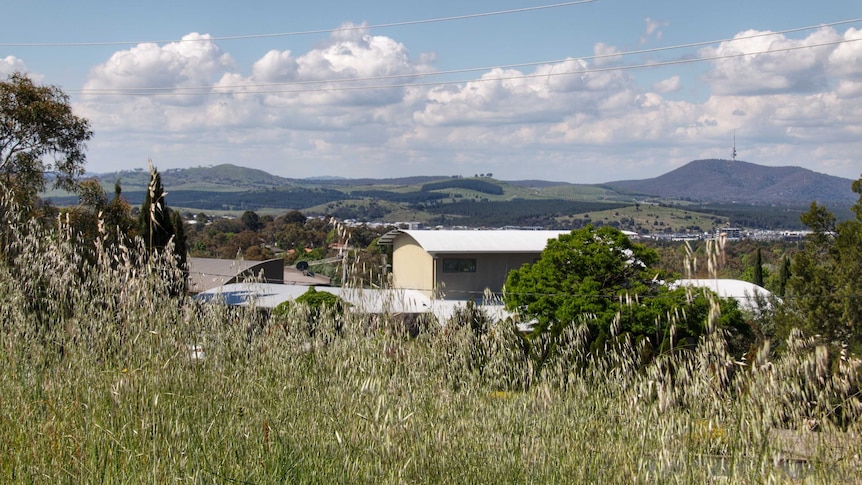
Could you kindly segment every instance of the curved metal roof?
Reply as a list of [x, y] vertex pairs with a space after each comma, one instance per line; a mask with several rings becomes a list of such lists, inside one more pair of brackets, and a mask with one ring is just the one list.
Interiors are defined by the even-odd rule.
[[563, 234], [567, 234], [571, 231], [545, 230], [398, 230], [388, 232], [380, 238], [378, 244], [385, 245], [392, 245], [395, 239], [403, 235], [411, 237], [427, 252], [432, 254], [439, 253], [539, 253], [544, 250], [549, 239], [555, 239]]

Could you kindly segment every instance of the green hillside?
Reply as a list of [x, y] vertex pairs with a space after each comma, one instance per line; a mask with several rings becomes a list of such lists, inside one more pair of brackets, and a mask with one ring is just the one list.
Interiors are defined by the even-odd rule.
[[[575, 228], [587, 223], [606, 224], [639, 232], [692, 232], [711, 231], [716, 225], [730, 223], [744, 227], [767, 228], [800, 228], [799, 215], [810, 202], [789, 200], [778, 206], [732, 203], [657, 195], [637, 195], [632, 191], [633, 183], [591, 185], [535, 180], [505, 181], [482, 175], [471, 177], [429, 176], [383, 179], [291, 179], [272, 175], [263, 171], [229, 164], [169, 170], [161, 172], [170, 206], [187, 212], [238, 213], [249, 210], [264, 213], [298, 210], [310, 215], [330, 215], [344, 219], [390, 222], [413, 221], [434, 225], [461, 225], [478, 227], [531, 226], [550, 228]], [[134, 207], [142, 203], [149, 178], [149, 171], [140, 169], [96, 175], [107, 193], [112, 195], [115, 182], [120, 181], [124, 196]], [[41, 195], [56, 205], [67, 206], [79, 203], [75, 194], [49, 191]], [[664, 185], [658, 184], [651, 191], [648, 181], [641, 181], [637, 194], [660, 193]], [[721, 179], [716, 179], [707, 195], [722, 194]], [[788, 170], [761, 166], [758, 173], [783, 173]], [[675, 171], [676, 178], [706, 164], [692, 162], [692, 169]], [[799, 189], [798, 193], [813, 193]]]

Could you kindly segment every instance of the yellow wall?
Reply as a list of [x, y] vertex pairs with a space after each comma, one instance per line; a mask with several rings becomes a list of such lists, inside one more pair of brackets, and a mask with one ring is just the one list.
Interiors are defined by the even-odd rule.
[[434, 289], [433, 278], [433, 258], [411, 237], [403, 235], [394, 239], [392, 263], [393, 286], [397, 288], [414, 289], [422, 291], [431, 296]]

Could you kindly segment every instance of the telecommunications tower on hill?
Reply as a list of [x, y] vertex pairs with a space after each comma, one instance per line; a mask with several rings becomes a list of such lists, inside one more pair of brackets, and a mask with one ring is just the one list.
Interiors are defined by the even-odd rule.
[[732, 161], [736, 161], [736, 157], [737, 153], [735, 141], [735, 131], [734, 129], [733, 136], [732, 155]]

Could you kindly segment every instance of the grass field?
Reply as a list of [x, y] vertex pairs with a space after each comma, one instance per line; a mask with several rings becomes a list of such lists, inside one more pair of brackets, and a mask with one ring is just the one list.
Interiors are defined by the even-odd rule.
[[450, 322], [425, 322], [417, 336], [406, 335], [397, 316], [329, 315], [313, 321], [306, 308], [296, 307], [286, 317], [271, 317], [252, 308], [232, 308], [170, 297], [171, 261], [139, 260], [129, 248], [95, 249], [95, 265], [84, 265], [76, 243], [32, 229], [8, 232], [0, 278], [2, 295], [0, 338], [0, 478], [3, 482], [426, 483], [536, 482], [540, 483], [769, 482], [853, 483], [862, 473], [859, 451], [859, 362], [846, 355], [831, 355], [799, 334], [794, 336], [780, 358], [763, 349], [748, 362], [737, 362], [726, 353], [721, 331], [712, 332], [695, 350], [675, 352], [644, 361], [641, 347], [621, 335], [599, 355], [588, 354], [582, 328], [574, 326], [557, 341], [555, 357], [539, 369], [511, 322], [488, 322], [487, 331], [475, 331], [468, 321], [483, 316], [464, 314]]

